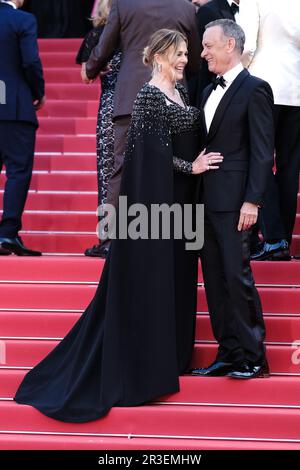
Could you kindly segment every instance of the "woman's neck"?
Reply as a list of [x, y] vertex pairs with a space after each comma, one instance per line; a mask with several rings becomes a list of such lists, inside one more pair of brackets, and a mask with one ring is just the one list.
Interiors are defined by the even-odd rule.
[[150, 84], [152, 84], [156, 86], [165, 92], [166, 92], [166, 94], [171, 96], [175, 96], [176, 92], [176, 86], [175, 88], [176, 83], [165, 77], [157, 75], [154, 75], [150, 81]]

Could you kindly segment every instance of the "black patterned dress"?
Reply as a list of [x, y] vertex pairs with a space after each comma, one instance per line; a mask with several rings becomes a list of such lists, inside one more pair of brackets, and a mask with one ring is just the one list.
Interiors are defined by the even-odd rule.
[[[108, 181], [111, 175], [114, 164], [114, 142], [113, 119], [114, 92], [118, 74], [120, 67], [122, 54], [118, 50], [108, 65], [111, 69], [109, 73], [101, 78], [102, 91], [99, 105], [97, 123], [96, 136], [97, 158], [98, 192], [98, 205], [102, 205], [106, 202]], [[80, 64], [87, 61], [93, 48], [96, 46], [103, 31], [104, 27], [97, 27], [90, 31], [84, 40], [77, 55], [76, 62]]]
[[[48, 416], [66, 422], [81, 422], [95, 420], [105, 415], [114, 406], [134, 406], [143, 404], [156, 398], [179, 390], [179, 375], [187, 372], [193, 351], [197, 300], [197, 275], [198, 261], [197, 252], [186, 250], [185, 239], [144, 237], [112, 240], [98, 288], [92, 301], [73, 328], [52, 352], [26, 375], [15, 396], [16, 402], [33, 406]], [[149, 208], [158, 205], [188, 204], [195, 206], [199, 178], [192, 174], [192, 163], [200, 151], [199, 133], [200, 114], [197, 109], [172, 102], [155, 86], [146, 84], [139, 93], [134, 105], [125, 158], [120, 195], [127, 196], [128, 207], [139, 202]], [[177, 86], [182, 98], [186, 100], [184, 88]]]

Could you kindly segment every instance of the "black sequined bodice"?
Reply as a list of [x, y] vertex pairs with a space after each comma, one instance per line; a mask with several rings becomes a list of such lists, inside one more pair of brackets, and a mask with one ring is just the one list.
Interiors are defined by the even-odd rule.
[[192, 162], [201, 150], [199, 141], [200, 129], [200, 112], [196, 107], [189, 106], [187, 93], [185, 89], [181, 84], [177, 84], [176, 87], [180, 94], [183, 102], [185, 105], [184, 107], [169, 99], [160, 89], [153, 85], [146, 83], [139, 93], [135, 102], [132, 117], [132, 127], [137, 130], [144, 126], [152, 127], [156, 127], [156, 120], [160, 119], [164, 121], [165, 125], [155, 131], [160, 133], [160, 137], [164, 142], [171, 136], [173, 156], [174, 171], [190, 174], [192, 173]]

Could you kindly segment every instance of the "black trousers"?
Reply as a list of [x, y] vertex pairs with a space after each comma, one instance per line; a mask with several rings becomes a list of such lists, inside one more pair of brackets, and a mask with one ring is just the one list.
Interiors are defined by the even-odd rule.
[[261, 364], [264, 359], [265, 351], [263, 342], [265, 338], [265, 328], [260, 299], [254, 282], [250, 264], [250, 235], [248, 231], [238, 232], [237, 228], [239, 217], [239, 212], [214, 212], [206, 211], [205, 218], [205, 232], [204, 246], [201, 252], [201, 258], [207, 301], [214, 335], [219, 344], [217, 360], [238, 363], [245, 361], [255, 364]]
[[1, 170], [3, 162], [6, 168], [6, 174], [7, 180], [5, 185], [3, 203], [3, 212], [2, 219], [0, 223], [0, 237], [7, 237], [11, 238], [17, 235], [22, 226], [21, 220], [31, 179], [32, 173], [35, 143], [36, 127], [29, 123], [0, 121], [0, 168]]
[[276, 161], [276, 175], [270, 174], [263, 207], [260, 212], [259, 224], [265, 241], [269, 241], [286, 238], [290, 244], [292, 239], [292, 235], [295, 223], [297, 207], [297, 198], [299, 183], [300, 159], [300, 107], [279, 105], [275, 105], [275, 139]]

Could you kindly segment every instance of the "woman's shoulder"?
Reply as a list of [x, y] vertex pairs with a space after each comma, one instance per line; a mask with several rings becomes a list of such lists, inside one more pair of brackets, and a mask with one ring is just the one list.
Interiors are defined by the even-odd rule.
[[134, 105], [134, 109], [142, 108], [150, 114], [154, 113], [158, 113], [161, 111], [163, 111], [165, 102], [162, 92], [156, 87], [148, 82], [143, 85], [143, 86], [137, 95]]

